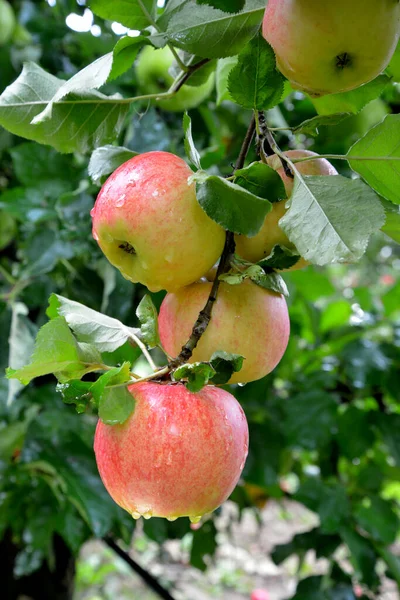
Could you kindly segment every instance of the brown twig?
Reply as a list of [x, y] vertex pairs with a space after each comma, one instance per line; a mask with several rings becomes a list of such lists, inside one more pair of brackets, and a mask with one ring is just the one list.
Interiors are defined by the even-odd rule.
[[285, 173], [287, 177], [294, 178], [294, 175], [290, 166], [282, 154], [280, 149], [267, 125], [264, 113], [260, 110], [258, 113], [258, 123], [260, 131], [258, 137], [258, 144], [259, 150], [261, 150], [268, 156], [275, 154], [279, 156]]
[[[201, 312], [193, 328], [192, 333], [189, 339], [182, 349], [178, 357], [169, 363], [172, 370], [187, 362], [191, 357], [202, 336], [205, 332], [211, 320], [213, 307], [216, 301], [220, 285], [219, 277], [229, 270], [231, 260], [235, 250], [235, 246], [234, 233], [227, 231], [225, 245], [218, 268], [207, 303]], [[253, 115], [245, 137], [237, 160], [234, 169], [235, 171], [243, 167], [255, 133], [255, 116]]]
[[184, 73], [181, 79], [178, 80], [175, 85], [171, 88], [170, 92], [174, 93], [178, 92], [181, 88], [189, 79], [193, 74], [207, 64], [211, 59], [205, 58], [200, 61], [194, 65], [190, 66], [188, 71]]

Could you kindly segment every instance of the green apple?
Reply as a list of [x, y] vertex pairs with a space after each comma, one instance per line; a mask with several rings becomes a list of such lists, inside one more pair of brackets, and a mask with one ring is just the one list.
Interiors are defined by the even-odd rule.
[[225, 231], [204, 212], [196, 198], [195, 184], [189, 180], [193, 173], [186, 163], [179, 157], [167, 152], [149, 152], [134, 157], [119, 167], [107, 180], [101, 190], [91, 213], [93, 222], [93, 236], [110, 262], [119, 269], [124, 277], [134, 282], [140, 282], [154, 292], [164, 289], [172, 291], [196, 281], [213, 266], [222, 253], [225, 241]]
[[13, 9], [9, 3], [5, 0], [0, 0], [0, 46], [6, 44], [10, 39], [12, 35], [16, 25], [16, 20]]
[[[138, 84], [140, 89], [143, 94], [155, 94], [167, 92], [170, 88], [174, 80], [169, 71], [174, 61], [174, 56], [169, 48], [156, 49], [151, 46], [146, 46], [141, 52], [136, 65], [136, 75]], [[181, 112], [196, 107], [211, 94], [214, 86], [214, 74], [212, 73], [209, 77], [206, 82], [196, 87], [185, 85], [171, 98], [166, 100], [160, 100], [153, 102], [167, 111], [176, 112]]]
[[[217, 299], [214, 305], [211, 321], [193, 353], [192, 362], [207, 362], [215, 352], [220, 351], [241, 355], [245, 358], [242, 369], [231, 377], [230, 383], [245, 383], [257, 380], [269, 374], [281, 360], [288, 343], [290, 327], [287, 305], [284, 297], [270, 290], [265, 289], [249, 281], [236, 285], [232, 285], [222, 282], [220, 286]], [[176, 357], [189, 338], [193, 327], [210, 294], [212, 286], [212, 282], [197, 282], [174, 293], [167, 294], [161, 306], [159, 316], [159, 332], [162, 345], [169, 355]]]
[[[272, 210], [268, 214], [260, 231], [255, 237], [235, 236], [237, 254], [246, 260], [255, 263], [270, 255], [274, 246], [279, 245], [284, 246], [292, 250], [296, 250], [294, 246], [283, 231], [279, 226], [279, 222], [286, 212], [286, 199], [273, 204]], [[296, 164], [296, 168], [304, 175], [337, 175], [336, 169], [325, 159], [318, 158], [318, 154], [305, 150], [294, 150], [284, 153], [291, 159], [315, 156], [317, 159], [301, 163]], [[268, 159], [269, 166], [276, 170], [282, 179], [284, 184], [287, 197], [290, 197], [293, 189], [293, 179], [287, 176], [284, 171], [280, 158], [275, 154]], [[290, 270], [296, 270], [302, 268], [308, 264], [302, 257]]]
[[392, 58], [399, 38], [400, 4], [398, 0], [337, 0], [333, 1], [311, 0], [269, 0], [263, 22], [263, 36], [273, 46], [277, 59], [277, 66], [294, 87], [314, 95], [332, 94], [353, 89], [372, 80], [384, 70]]
[[135, 518], [163, 517], [172, 520], [187, 515], [195, 523], [199, 521], [201, 516], [214, 510], [228, 498], [238, 481], [244, 466], [248, 451], [248, 426], [244, 412], [237, 400], [225, 390], [212, 386], [207, 386], [197, 393], [192, 393], [182, 384], [144, 382], [131, 385], [129, 389], [135, 401], [135, 410], [123, 425], [107, 425], [99, 420], [96, 431], [94, 447], [98, 468], [105, 487], [117, 504], [126, 510]]

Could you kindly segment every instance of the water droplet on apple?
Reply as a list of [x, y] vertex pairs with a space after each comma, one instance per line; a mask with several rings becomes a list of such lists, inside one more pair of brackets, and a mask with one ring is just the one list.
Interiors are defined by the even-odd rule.
[[189, 517], [191, 523], [193, 524], [197, 524], [201, 521], [202, 517], [203, 516], [193, 516]]
[[115, 206], [118, 207], [123, 207], [125, 203], [126, 198], [126, 194], [122, 194], [115, 202]]
[[152, 511], [146, 511], [148, 512], [144, 512], [142, 515], [144, 519], [149, 520], [153, 515]]
[[141, 516], [142, 515], [138, 512], [134, 511], [131, 514], [131, 516], [134, 518], [132, 519], [138, 520]]
[[171, 517], [167, 517], [167, 519], [169, 522], [173, 522], [177, 520], [178, 517], [177, 517], [169, 516]]
[[99, 239], [99, 237], [96, 231], [94, 229], [92, 233], [92, 234], [95, 241], [98, 241]]
[[93, 207], [90, 212], [90, 216], [93, 217], [95, 214], [95, 207]]

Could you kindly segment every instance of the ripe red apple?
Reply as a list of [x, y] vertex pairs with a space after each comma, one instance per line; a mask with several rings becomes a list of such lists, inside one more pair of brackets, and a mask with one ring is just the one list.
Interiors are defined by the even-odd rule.
[[394, 53], [399, 37], [400, 3], [395, 0], [336, 0], [332, 2], [323, 2], [319, 0], [269, 0], [263, 20], [263, 36], [272, 46], [276, 55], [278, 68], [287, 77], [294, 87], [314, 95], [332, 94], [353, 89], [372, 80], [385, 69]]
[[[237, 254], [246, 260], [256, 263], [265, 257], [269, 256], [272, 250], [275, 245], [281, 245], [286, 247], [295, 251], [295, 247], [290, 241], [284, 232], [279, 226], [279, 222], [286, 212], [286, 199], [273, 204], [272, 210], [268, 214], [260, 231], [256, 236], [250, 238], [245, 236], [235, 236]], [[318, 158], [318, 155], [310, 151], [304, 150], [292, 150], [285, 153], [290, 159], [302, 158], [314, 155], [317, 159], [301, 163], [297, 163], [296, 167], [301, 174], [306, 175], [338, 175], [337, 170], [326, 159]], [[268, 165], [276, 170], [282, 179], [284, 184], [287, 197], [290, 197], [293, 190], [293, 179], [287, 176], [285, 173], [280, 159], [276, 154], [268, 158]], [[302, 257], [290, 270], [296, 270], [302, 268], [308, 264]]]
[[229, 393], [213, 386], [207, 386], [197, 393], [190, 393], [183, 384], [162, 384], [146, 382], [131, 385], [129, 389], [136, 402], [135, 411], [123, 425], [107, 425], [99, 421], [96, 430], [94, 446], [98, 468], [105, 487], [115, 502], [130, 513], [135, 518], [157, 516], [173, 520], [182, 516], [188, 516], [196, 523], [203, 514], [213, 511], [227, 499], [236, 485], [244, 466], [248, 451], [248, 427], [245, 415], [237, 400]]
[[93, 236], [110, 262], [119, 269], [125, 278], [146, 285], [151, 291], [174, 290], [194, 282], [211, 268], [222, 253], [225, 240], [225, 231], [207, 216], [197, 201], [194, 183], [189, 184], [188, 179], [193, 173], [181, 158], [166, 152], [149, 152], [135, 157], [123, 164], [110, 176], [101, 189], [92, 212], [93, 224]]
[[[283, 296], [260, 287], [250, 281], [246, 281], [238, 286], [221, 283], [217, 300], [214, 306], [211, 321], [193, 354], [192, 362], [209, 361], [213, 353], [220, 350], [244, 356], [243, 368], [232, 376], [230, 383], [245, 383], [259, 379], [271, 372], [281, 360], [288, 343], [290, 327], [287, 305]], [[190, 336], [194, 324], [200, 312], [204, 307], [211, 290], [212, 284], [208, 282], [199, 282], [166, 296], [161, 306], [159, 316], [159, 330], [161, 343], [169, 355], [176, 357]]]
[[266, 590], [260, 589], [255, 589], [251, 594], [250, 600], [270, 600], [270, 596], [268, 592]]

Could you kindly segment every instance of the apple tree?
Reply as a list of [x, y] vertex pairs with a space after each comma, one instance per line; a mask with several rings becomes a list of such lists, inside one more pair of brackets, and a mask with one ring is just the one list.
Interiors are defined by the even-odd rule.
[[[318, 526], [275, 547], [272, 557], [278, 566], [293, 554], [299, 557], [299, 582], [293, 599], [332, 600], [375, 597], [389, 578], [400, 588], [400, 560], [393, 547], [399, 532], [399, 301], [400, 181], [400, 69], [399, 65], [400, 3], [394, 0], [323, 3], [309, 0], [89, 0], [0, 1], [0, 319], [3, 332], [0, 355], [6, 374], [0, 381], [0, 545], [7, 600], [24, 595], [37, 600], [72, 599], [76, 556], [87, 539], [98, 537], [126, 559], [164, 599], [174, 597], [125, 554], [137, 521], [143, 517], [145, 535], [161, 544], [169, 538], [191, 537], [190, 564], [203, 571], [218, 551], [214, 512], [229, 497], [241, 515], [244, 509], [256, 511], [268, 499], [297, 501], [316, 514]], [[301, 567], [309, 549], [326, 559], [326, 573], [311, 576]]]

